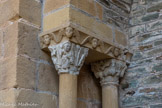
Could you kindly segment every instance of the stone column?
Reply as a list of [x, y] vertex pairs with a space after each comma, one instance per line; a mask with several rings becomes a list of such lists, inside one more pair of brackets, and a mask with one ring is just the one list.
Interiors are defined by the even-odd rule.
[[59, 108], [77, 108], [77, 75], [78, 75], [81, 68], [84, 62], [85, 58], [88, 54], [88, 49], [75, 44], [68, 41], [56, 45], [52, 45], [48, 47], [51, 52], [51, 56], [54, 64], [55, 64], [55, 67], [59, 74], [60, 79], [59, 80]]
[[127, 67], [125, 62], [119, 61], [120, 60], [111, 59], [109, 60], [105, 60], [93, 63], [92, 62], [91, 68], [92, 66], [92, 71], [93, 71], [96, 77], [101, 79], [100, 84], [101, 82], [102, 90], [102, 104], [103, 108], [119, 108], [118, 95], [118, 91], [119, 79], [121, 76], [122, 78]]

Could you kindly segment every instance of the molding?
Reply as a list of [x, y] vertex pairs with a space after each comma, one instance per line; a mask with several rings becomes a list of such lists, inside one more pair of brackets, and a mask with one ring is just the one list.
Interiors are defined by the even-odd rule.
[[100, 78], [101, 80], [100, 82], [102, 86], [105, 85], [112, 85], [110, 84], [118, 85], [119, 83], [119, 78], [123, 77], [125, 72], [127, 68], [127, 67], [126, 63], [118, 60], [113, 59], [109, 59], [107, 60], [100, 61], [93, 63], [91, 63], [91, 68], [94, 73], [96, 77], [96, 78]]
[[39, 39], [41, 48], [46, 51], [49, 51], [47, 46], [56, 45], [63, 42], [68, 41], [75, 43], [81, 46], [83, 46], [96, 51], [107, 55], [109, 57], [118, 59], [124, 61], [129, 61], [125, 59], [129, 58], [127, 56], [128, 53], [131, 54], [126, 48], [121, 48], [116, 46], [111, 43], [108, 43], [100, 39], [95, 36], [89, 35], [84, 32], [80, 31], [82, 30], [74, 29], [78, 27], [66, 26], [68, 27], [61, 27], [57, 29], [51, 30], [43, 33], [39, 35]]
[[[51, 53], [51, 55], [53, 62], [55, 65], [55, 67], [59, 74], [63, 73], [67, 73], [75, 75], [78, 75], [81, 68], [88, 54], [88, 48], [85, 48], [75, 44], [68, 41], [66, 42], [64, 42], [56, 45], [52, 45], [48, 47]], [[70, 32], [67, 32], [68, 36], [70, 36]], [[68, 28], [67, 28], [68, 29], [67, 31], [71, 30]]]

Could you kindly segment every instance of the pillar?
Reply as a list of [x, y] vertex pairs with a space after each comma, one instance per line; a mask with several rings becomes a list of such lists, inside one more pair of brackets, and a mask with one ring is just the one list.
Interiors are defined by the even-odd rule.
[[51, 53], [51, 56], [56, 69], [58, 71], [59, 75], [59, 108], [77, 108], [77, 77], [79, 74], [79, 72], [84, 62], [85, 58], [88, 54], [88, 49], [75, 44], [68, 41], [55, 45], [52, 45], [48, 47]]
[[59, 82], [59, 108], [77, 108], [77, 75], [67, 74], [60, 74], [59, 77], [60, 77]]
[[118, 60], [112, 59], [108, 59], [110, 60], [105, 60], [93, 63], [92, 64], [92, 70], [97, 78], [99, 78], [102, 80], [100, 81], [102, 88], [102, 104], [103, 108], [119, 108], [118, 95], [118, 91], [119, 79], [121, 76], [122, 78], [127, 67], [125, 62], [123, 62]]

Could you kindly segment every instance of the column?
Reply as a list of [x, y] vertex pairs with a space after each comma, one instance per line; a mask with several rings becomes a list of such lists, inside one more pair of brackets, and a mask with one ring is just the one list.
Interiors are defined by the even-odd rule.
[[118, 91], [119, 79], [121, 76], [122, 78], [124, 74], [126, 69], [127, 69], [126, 63], [118, 60], [112, 59], [108, 59], [110, 60], [105, 60], [93, 63], [92, 62], [91, 68], [92, 66], [92, 70], [97, 78], [99, 78], [102, 80], [100, 81], [102, 88], [102, 104], [103, 108], [119, 108], [118, 95]]
[[59, 108], [77, 108], [77, 77], [79, 74], [81, 68], [87, 55], [88, 55], [88, 49], [75, 44], [68, 41], [55, 45], [51, 45], [47, 48], [50, 50], [52, 59], [54, 64], [55, 64], [55, 67], [59, 74]]

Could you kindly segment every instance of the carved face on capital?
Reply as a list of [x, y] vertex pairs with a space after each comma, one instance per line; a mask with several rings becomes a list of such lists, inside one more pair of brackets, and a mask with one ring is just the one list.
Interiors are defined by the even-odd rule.
[[67, 27], [65, 30], [65, 33], [67, 37], [71, 37], [73, 33], [73, 29], [71, 27]]
[[114, 56], [116, 56], [116, 57], [120, 55], [120, 53], [119, 49], [115, 48], [114, 51]]
[[71, 49], [71, 44], [72, 43], [68, 42], [64, 44], [64, 48], [66, 52], [69, 52]]
[[44, 42], [45, 45], [49, 45], [51, 40], [51, 37], [49, 35], [45, 35], [44, 38], [43, 42]]
[[98, 40], [94, 38], [92, 41], [92, 47], [95, 48], [98, 46]]

